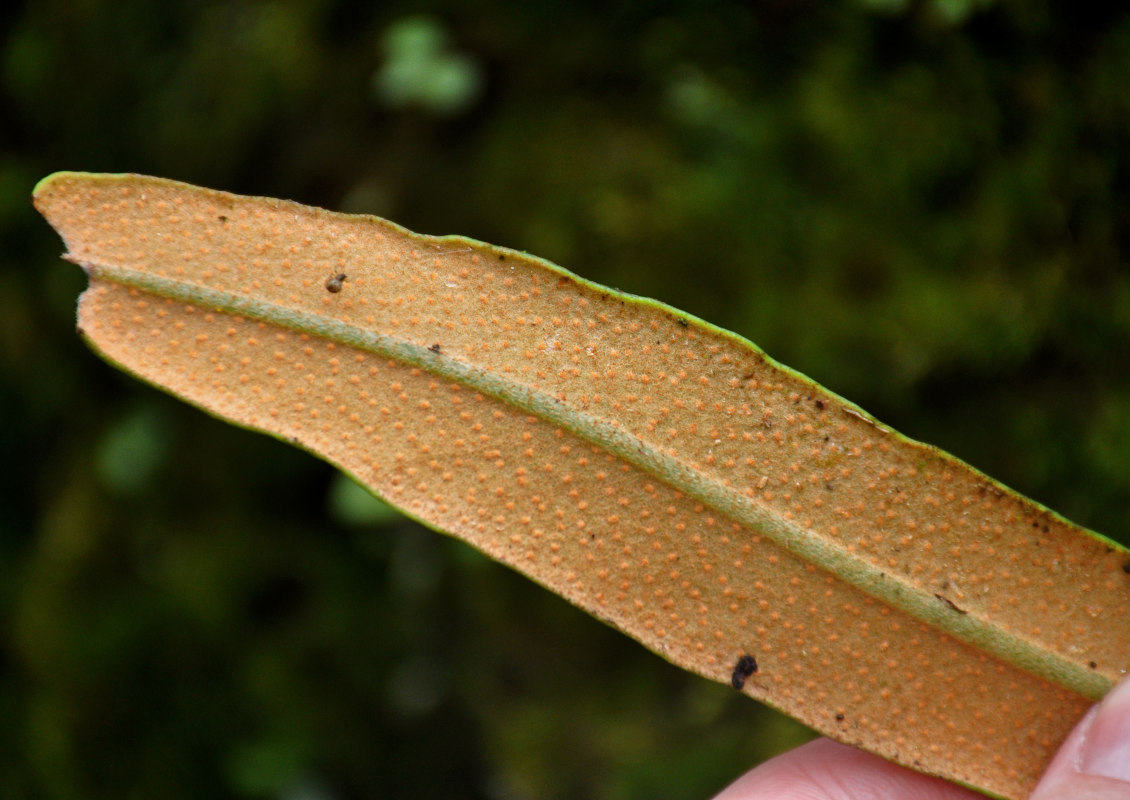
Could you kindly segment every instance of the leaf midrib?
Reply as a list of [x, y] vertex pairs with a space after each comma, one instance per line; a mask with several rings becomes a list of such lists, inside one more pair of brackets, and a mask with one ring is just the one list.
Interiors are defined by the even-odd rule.
[[779, 516], [734, 489], [708, 477], [611, 422], [573, 408], [551, 394], [463, 362], [425, 346], [326, 317], [160, 275], [75, 259], [93, 279], [105, 280], [178, 301], [283, 327], [414, 366], [492, 397], [575, 434], [737, 522], [759, 532], [784, 549], [880, 601], [1018, 667], [1086, 697], [1098, 700], [1111, 688], [1110, 680], [1048, 649], [1044, 649], [972, 613], [958, 613], [929, 592], [824, 539], [816, 533]]

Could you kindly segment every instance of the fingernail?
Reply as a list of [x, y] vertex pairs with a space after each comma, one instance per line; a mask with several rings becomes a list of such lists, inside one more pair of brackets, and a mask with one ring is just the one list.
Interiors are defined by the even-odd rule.
[[1122, 681], [1102, 701], [1086, 733], [1077, 757], [1077, 769], [1083, 773], [1130, 782], [1130, 681]]

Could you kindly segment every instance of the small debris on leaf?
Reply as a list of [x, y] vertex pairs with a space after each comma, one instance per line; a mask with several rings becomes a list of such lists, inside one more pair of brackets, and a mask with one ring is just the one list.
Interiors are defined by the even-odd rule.
[[754, 656], [747, 654], [743, 654], [738, 660], [733, 670], [731, 682], [734, 689], [740, 690], [744, 687], [746, 679], [758, 671], [758, 666]]

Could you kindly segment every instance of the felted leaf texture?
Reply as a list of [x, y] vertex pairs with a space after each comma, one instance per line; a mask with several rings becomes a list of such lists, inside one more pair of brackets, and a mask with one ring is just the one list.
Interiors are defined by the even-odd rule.
[[57, 172], [35, 187], [34, 201], [91, 279], [77, 310], [79, 332], [109, 362], [228, 421], [285, 439], [342, 468], [403, 512], [504, 562], [688, 670], [732, 686], [843, 742], [1001, 797], [1025, 798], [1058, 745], [1089, 706], [1130, 670], [1130, 553], [1110, 540], [1079, 528], [932, 447], [909, 440], [732, 334], [660, 303], [605, 289], [535, 257], [466, 239], [417, 235], [379, 218], [339, 214], [280, 200], [237, 196], [152, 177]]

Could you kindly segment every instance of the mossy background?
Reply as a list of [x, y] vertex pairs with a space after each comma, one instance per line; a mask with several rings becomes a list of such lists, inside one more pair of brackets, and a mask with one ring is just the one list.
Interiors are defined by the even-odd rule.
[[705, 798], [753, 764], [804, 739], [803, 729], [723, 687], [690, 676], [470, 549], [383, 512], [314, 459], [267, 438], [232, 428], [110, 369], [73, 334], [73, 303], [86, 282], [28, 200], [34, 182], [54, 170], [132, 171], [387, 217], [423, 233], [459, 233], [540, 254], [596, 281], [664, 300], [737, 332], [908, 434], [939, 445], [1074, 520], [1127, 542], [1130, 487], [1130, 12], [1037, 0], [764, 0], [760, 2], [432, 2], [40, 0], [0, 11], [0, 453], [0, 796], [18, 798], [647, 798]]

